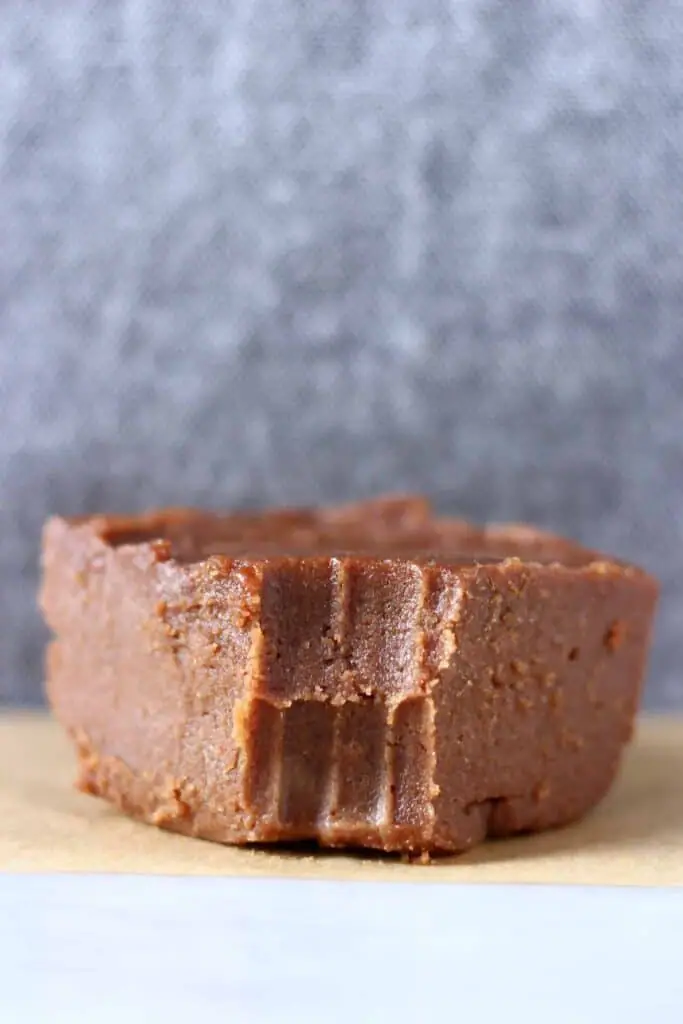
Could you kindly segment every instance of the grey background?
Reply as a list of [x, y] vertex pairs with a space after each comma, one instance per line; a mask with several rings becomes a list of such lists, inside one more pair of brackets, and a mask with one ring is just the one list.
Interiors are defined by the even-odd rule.
[[38, 532], [45, 515], [173, 503], [248, 504], [343, 499], [389, 489], [424, 489], [445, 508], [481, 518], [527, 518], [642, 562], [661, 576], [665, 587], [647, 700], [650, 707], [683, 707], [682, 571], [683, 393], [683, 8], [674, 0], [451, 0], [237, 0], [229, 3], [3, 1], [0, 22], [0, 569], [2, 576], [0, 700], [40, 700], [42, 631], [34, 606]]

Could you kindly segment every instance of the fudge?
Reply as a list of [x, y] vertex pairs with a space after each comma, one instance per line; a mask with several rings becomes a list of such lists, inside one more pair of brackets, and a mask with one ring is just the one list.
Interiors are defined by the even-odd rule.
[[644, 571], [527, 525], [479, 526], [433, 515], [424, 499], [385, 498], [342, 508], [222, 514], [175, 508], [134, 517], [52, 518], [44, 530], [42, 608], [54, 636], [47, 655], [47, 697], [78, 751], [80, 789], [104, 798], [134, 817], [188, 835], [234, 844], [312, 841], [324, 847], [355, 847], [426, 855], [462, 851], [486, 838], [555, 827], [581, 817], [608, 790], [633, 729], [658, 586]]

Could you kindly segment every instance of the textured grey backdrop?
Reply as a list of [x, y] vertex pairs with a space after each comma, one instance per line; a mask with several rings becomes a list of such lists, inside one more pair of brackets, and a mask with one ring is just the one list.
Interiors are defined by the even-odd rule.
[[3, 2], [0, 26], [0, 401], [0, 558], [3, 588], [0, 699], [39, 700], [42, 633], [34, 607], [37, 537], [46, 513], [141, 507], [166, 502], [245, 504], [339, 499], [389, 489], [425, 489], [445, 507], [478, 517], [528, 518], [642, 562], [662, 577], [665, 589], [648, 697], [649, 706], [682, 707], [683, 523], [683, 8], [678, 0], [286, 0], [78, 2]]

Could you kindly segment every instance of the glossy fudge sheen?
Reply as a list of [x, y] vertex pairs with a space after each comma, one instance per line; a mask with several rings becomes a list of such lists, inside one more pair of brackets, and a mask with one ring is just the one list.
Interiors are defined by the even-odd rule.
[[524, 526], [481, 527], [433, 517], [424, 500], [408, 498], [383, 500], [332, 510], [223, 515], [176, 509], [133, 518], [52, 519], [45, 527], [42, 606], [55, 638], [49, 648], [47, 692], [52, 706], [77, 747], [81, 789], [102, 796], [137, 818], [184, 833], [229, 843], [313, 840], [324, 846], [349, 846], [415, 853], [460, 851], [485, 838], [550, 827], [576, 819], [600, 799], [613, 779], [636, 713], [657, 589], [649, 575], [569, 542]]

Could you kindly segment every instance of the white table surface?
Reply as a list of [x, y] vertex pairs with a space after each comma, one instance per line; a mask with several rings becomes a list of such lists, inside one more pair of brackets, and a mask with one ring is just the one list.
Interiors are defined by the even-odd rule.
[[683, 1022], [683, 889], [517, 886], [477, 886], [94, 875], [0, 876], [0, 1020], [5, 1024], [33, 1021], [154, 1022], [310, 1022], [457, 1021], [520, 1020], [559, 1023]]

